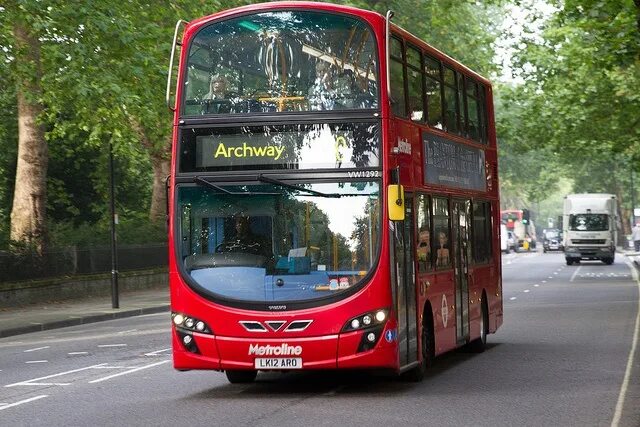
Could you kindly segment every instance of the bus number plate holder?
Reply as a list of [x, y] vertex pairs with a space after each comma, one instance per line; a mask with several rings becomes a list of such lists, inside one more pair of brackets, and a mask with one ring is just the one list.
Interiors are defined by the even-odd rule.
[[302, 369], [302, 358], [256, 358], [254, 362], [255, 369], [261, 370], [278, 369]]

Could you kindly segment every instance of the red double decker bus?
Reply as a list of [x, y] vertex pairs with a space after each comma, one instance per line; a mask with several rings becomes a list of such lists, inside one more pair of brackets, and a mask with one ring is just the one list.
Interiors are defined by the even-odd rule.
[[204, 369], [225, 371], [230, 382], [253, 382], [259, 370], [381, 368], [420, 380], [435, 356], [466, 344], [482, 351], [488, 334], [496, 332], [503, 319], [500, 254], [497, 158], [490, 82], [390, 22], [391, 15], [317, 2], [272, 2], [229, 10], [187, 23], [180, 43], [176, 41], [182, 22], [177, 23], [173, 46], [181, 45], [175, 102], [170, 102], [170, 82], [167, 86], [167, 102], [175, 109], [172, 172], [169, 184], [170, 278], [174, 367], [179, 370]]

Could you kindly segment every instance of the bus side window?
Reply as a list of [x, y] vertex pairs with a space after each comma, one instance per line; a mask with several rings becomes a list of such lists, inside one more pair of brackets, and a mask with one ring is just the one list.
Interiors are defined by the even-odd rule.
[[404, 71], [402, 51], [402, 42], [394, 36], [391, 40], [391, 50], [390, 54], [391, 58], [390, 71], [390, 80], [392, 101], [392, 110], [394, 115], [401, 117], [406, 117], [405, 85], [404, 78]]
[[492, 241], [491, 236], [491, 218], [490, 211], [491, 205], [487, 202], [473, 202], [473, 218], [472, 237], [473, 259], [476, 264], [485, 263], [491, 261], [491, 245]]
[[444, 72], [445, 107], [444, 110], [445, 111], [446, 131], [453, 133], [458, 133], [459, 129], [458, 122], [458, 98], [456, 86], [456, 80], [455, 73], [452, 69], [445, 67]]
[[440, 62], [429, 56], [425, 55], [424, 60], [425, 64], [426, 84], [425, 88], [427, 100], [427, 121], [429, 126], [443, 130], [442, 98], [441, 85], [442, 79]]
[[479, 124], [480, 123], [479, 116], [477, 85], [473, 79], [467, 77], [466, 82], [467, 105], [468, 131], [468, 137], [479, 142], [480, 139]]
[[436, 254], [436, 269], [445, 269], [451, 267], [450, 251], [451, 245], [449, 235], [449, 213], [448, 200], [445, 198], [433, 198], [432, 210], [433, 216], [434, 229], [433, 247], [432, 251]]
[[407, 72], [408, 86], [409, 116], [412, 121], [424, 121], [425, 119], [423, 100], [423, 80], [421, 60], [421, 52], [416, 48], [408, 45], [407, 52]]
[[431, 221], [429, 196], [425, 195], [418, 195], [418, 207], [417, 211], [418, 219], [417, 223], [418, 227], [417, 242], [416, 247], [418, 266], [418, 271], [421, 273], [433, 270], [432, 269], [431, 232]]

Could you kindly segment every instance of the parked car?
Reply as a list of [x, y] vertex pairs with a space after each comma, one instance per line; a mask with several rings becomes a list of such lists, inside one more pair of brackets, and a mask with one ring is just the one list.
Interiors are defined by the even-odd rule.
[[548, 229], [543, 232], [543, 252], [552, 251], [564, 251], [562, 239], [562, 232], [557, 229]]

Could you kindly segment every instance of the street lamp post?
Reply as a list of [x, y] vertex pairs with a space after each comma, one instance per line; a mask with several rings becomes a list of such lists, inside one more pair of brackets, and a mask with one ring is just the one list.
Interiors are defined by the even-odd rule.
[[630, 184], [631, 198], [631, 205], [632, 203], [631, 210], [631, 228], [632, 228], [636, 225], [635, 211], [636, 203], [635, 198], [634, 177], [633, 164], [632, 162], [631, 169], [631, 180]]
[[112, 304], [112, 308], [119, 308], [118, 279], [118, 270], [117, 247], [116, 234], [117, 216], [115, 210], [115, 190], [114, 167], [113, 144], [111, 140], [109, 142], [109, 164], [110, 186], [110, 203], [111, 225], [111, 256], [112, 260], [111, 283]]

